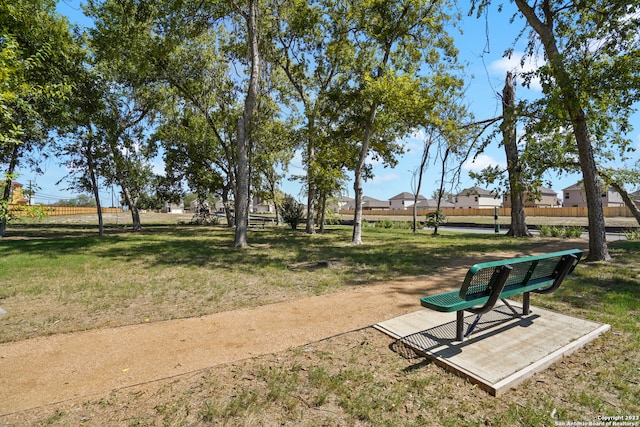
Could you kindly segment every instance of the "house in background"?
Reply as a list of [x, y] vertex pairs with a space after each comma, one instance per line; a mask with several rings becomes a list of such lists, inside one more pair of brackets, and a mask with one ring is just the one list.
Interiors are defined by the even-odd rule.
[[456, 208], [493, 208], [501, 206], [501, 198], [488, 190], [476, 186], [463, 190], [455, 196], [454, 201]]
[[[578, 183], [564, 189], [563, 190], [563, 207], [587, 207], [586, 196], [583, 183]], [[624, 207], [624, 202], [621, 195], [610, 187], [606, 188], [603, 185], [602, 202], [602, 207]]]
[[[424, 199], [426, 200], [419, 201], [416, 206], [418, 209], [429, 210], [436, 210], [438, 206], [437, 205], [437, 200], [433, 199]], [[440, 204], [440, 209], [454, 209], [456, 204], [449, 202], [451, 201], [442, 200]]]
[[[29, 200], [24, 196], [23, 189], [23, 184], [15, 181], [11, 181], [11, 187], [10, 204], [14, 204], [25, 205], [29, 203]], [[2, 195], [6, 186], [6, 181], [0, 181], [0, 189]]]
[[181, 214], [185, 213], [184, 212], [184, 204], [181, 200], [179, 203], [173, 203], [164, 201], [164, 207], [163, 205], [162, 213]]
[[367, 196], [363, 196], [362, 201], [362, 210], [389, 210], [389, 202], [380, 200]]
[[[394, 210], [405, 210], [411, 208], [415, 202], [415, 195], [408, 192], [403, 192], [389, 199], [389, 209]], [[418, 203], [427, 199], [423, 196], [418, 194]]]
[[629, 194], [635, 205], [640, 208], [640, 190], [638, 190]]
[[337, 213], [341, 210], [355, 210], [355, 199], [346, 196], [342, 196], [336, 199], [333, 199], [330, 205], [330, 209]]
[[[525, 192], [523, 195], [524, 202], [524, 206], [537, 208], [542, 207], [559, 207], [560, 204], [558, 200], [557, 194], [554, 190], [543, 187], [539, 187], [539, 194]], [[511, 208], [510, 194], [505, 194], [503, 198], [503, 207], [507, 208]]]
[[264, 200], [261, 198], [253, 195], [252, 200], [252, 213], [268, 213], [270, 214], [275, 213], [275, 204], [270, 201]]

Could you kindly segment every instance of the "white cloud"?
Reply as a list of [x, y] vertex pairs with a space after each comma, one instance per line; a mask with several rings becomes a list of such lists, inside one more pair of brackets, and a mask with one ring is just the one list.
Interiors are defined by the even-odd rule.
[[366, 183], [373, 185], [378, 185], [400, 180], [401, 178], [400, 174], [391, 172], [393, 173], [389, 173], [381, 175], [376, 175], [370, 180]]
[[[532, 57], [526, 57], [522, 63], [524, 52], [513, 52], [510, 57], [504, 57], [492, 62], [490, 65], [490, 69], [503, 77], [508, 70], [517, 74], [519, 74], [536, 70], [545, 63], [544, 58], [536, 56]], [[542, 87], [539, 79], [535, 78], [531, 80], [530, 86], [531, 90], [542, 91]]]
[[421, 153], [423, 149], [426, 136], [423, 130], [419, 129], [414, 131], [403, 140], [400, 143], [404, 148], [405, 153]]
[[470, 171], [478, 172], [484, 169], [489, 166], [497, 166], [506, 167], [506, 164], [500, 162], [489, 156], [485, 154], [479, 154], [474, 160], [473, 158], [466, 161], [463, 165], [463, 169]]

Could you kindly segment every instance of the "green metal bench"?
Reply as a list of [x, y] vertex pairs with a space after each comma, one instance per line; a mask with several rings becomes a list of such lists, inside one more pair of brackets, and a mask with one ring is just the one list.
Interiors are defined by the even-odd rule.
[[[472, 333], [482, 315], [492, 310], [499, 299], [503, 301], [515, 315], [519, 316], [518, 312], [505, 299], [516, 295], [523, 294], [523, 302], [522, 315], [528, 315], [530, 311], [530, 292], [545, 294], [555, 291], [562, 283], [567, 275], [571, 273], [582, 257], [582, 250], [574, 249], [541, 255], [510, 259], [476, 264], [469, 269], [459, 291], [453, 291], [427, 296], [420, 298], [421, 306], [441, 312], [457, 312], [456, 327], [456, 340], [461, 341]], [[463, 334], [465, 310], [477, 315], [467, 331]]]

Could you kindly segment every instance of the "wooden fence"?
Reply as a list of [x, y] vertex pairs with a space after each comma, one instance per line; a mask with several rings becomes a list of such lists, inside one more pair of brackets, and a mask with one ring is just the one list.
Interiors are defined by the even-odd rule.
[[[78, 215], [97, 214], [97, 207], [83, 207], [61, 206], [42, 206], [43, 210], [45, 211], [48, 216], [55, 216]], [[119, 207], [115, 208], [101, 208], [103, 214], [116, 213], [123, 213], [123, 210]], [[10, 210], [20, 210], [26, 207], [23, 205], [10, 205]]]
[[[529, 217], [588, 217], [588, 209], [585, 207], [567, 207], [565, 208], [525, 208], [525, 215]], [[495, 213], [494, 208], [461, 208], [457, 209], [442, 209], [441, 211], [447, 216], [488, 216], [493, 217]], [[413, 209], [401, 210], [382, 210], [363, 210], [363, 215], [368, 216], [413, 216]], [[626, 207], [604, 207], [603, 212], [605, 217], [633, 217], [631, 211]], [[510, 216], [511, 212], [510, 208], [498, 208], [499, 217]], [[434, 212], [435, 210], [418, 209], [417, 216], [424, 216], [430, 212]], [[354, 210], [342, 210], [339, 214], [350, 215], [354, 215]]]

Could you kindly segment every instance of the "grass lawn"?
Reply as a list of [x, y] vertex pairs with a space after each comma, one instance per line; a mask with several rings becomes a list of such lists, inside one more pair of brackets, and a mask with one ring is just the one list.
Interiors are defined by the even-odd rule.
[[[102, 398], [34, 410], [27, 417], [33, 425], [318, 425], [480, 425], [511, 426], [554, 425], [555, 421], [598, 422], [598, 416], [640, 417], [640, 242], [621, 241], [610, 244], [612, 263], [583, 263], [556, 293], [536, 301], [539, 306], [612, 325], [612, 331], [497, 399], [418, 357], [408, 359], [389, 350], [390, 339], [371, 329], [361, 330], [282, 353], [250, 359], [182, 377], [117, 391]], [[471, 234], [415, 235], [408, 230], [364, 229], [364, 245], [350, 246], [350, 228], [331, 226], [326, 234], [312, 236], [282, 228], [249, 231], [250, 249], [230, 249], [234, 232], [224, 228], [198, 228], [165, 220], [143, 219], [144, 232], [132, 233], [112, 221], [104, 238], [95, 237], [95, 225], [73, 220], [10, 224], [9, 237], [0, 241], [0, 304], [8, 313], [0, 318], [0, 342], [16, 341], [51, 334], [202, 315], [376, 284], [402, 277], [430, 277], [452, 266], [464, 269], [478, 260], [495, 258], [506, 252], [543, 251], [554, 239], [510, 239], [500, 236]], [[332, 268], [316, 268], [319, 261], [329, 261]]]

